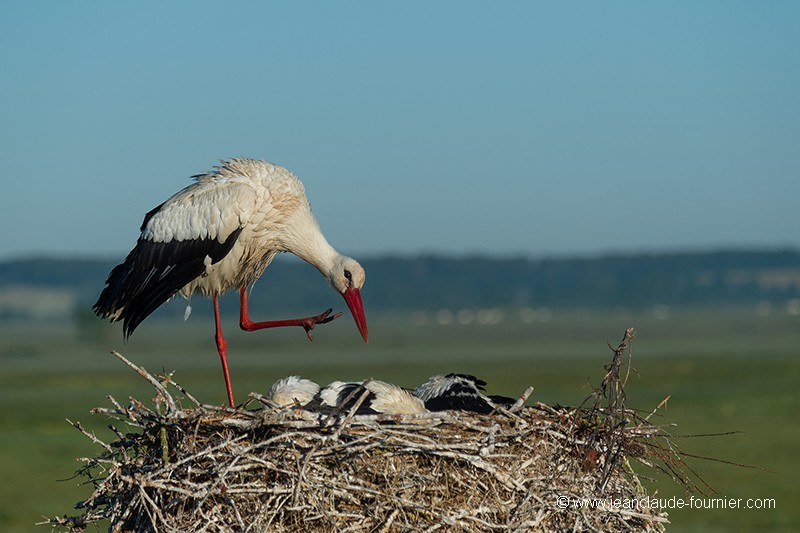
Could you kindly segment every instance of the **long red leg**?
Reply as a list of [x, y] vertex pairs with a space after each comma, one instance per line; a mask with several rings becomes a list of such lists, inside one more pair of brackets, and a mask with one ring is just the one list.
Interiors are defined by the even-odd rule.
[[223, 335], [220, 320], [220, 316], [218, 294], [215, 293], [213, 299], [214, 312], [215, 316], [216, 332], [215, 338], [218, 351], [221, 360], [228, 398], [229, 403], [231, 407], [235, 406], [228, 366], [226, 354], [227, 350], [227, 343]]
[[313, 340], [311, 332], [315, 325], [327, 323], [343, 315], [339, 312], [331, 315], [333, 309], [329, 309], [322, 314], [310, 317], [274, 321], [252, 322], [249, 317], [248, 306], [247, 287], [243, 286], [240, 290], [240, 328], [246, 331], [253, 331], [261, 329], [291, 326], [299, 326], [304, 328], [310, 341]]

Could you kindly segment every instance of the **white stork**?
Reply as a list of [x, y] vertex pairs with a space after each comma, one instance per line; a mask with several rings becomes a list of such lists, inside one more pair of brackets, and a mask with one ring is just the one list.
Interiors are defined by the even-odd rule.
[[269, 389], [265, 397], [277, 405], [283, 407], [294, 406], [296, 405], [303, 406], [311, 402], [320, 391], [320, 387], [316, 382], [294, 375], [276, 381]]
[[412, 414], [429, 412], [425, 407], [422, 400], [416, 397], [406, 390], [396, 385], [376, 380], [368, 380], [364, 382], [352, 382], [334, 381], [320, 390], [314, 402], [306, 406], [313, 409], [317, 407], [332, 408], [342, 412], [347, 412], [354, 406], [365, 390], [369, 391], [364, 401], [357, 410], [355, 414]]
[[458, 410], [489, 414], [498, 406], [509, 408], [516, 401], [512, 398], [496, 395], [488, 396], [484, 394], [486, 382], [472, 375], [466, 374], [451, 373], [446, 375], [436, 375], [431, 377], [423, 384], [414, 389], [414, 396], [422, 400], [426, 408], [431, 411]]
[[313, 214], [302, 183], [291, 171], [267, 162], [250, 159], [228, 159], [212, 172], [193, 176], [195, 182], [177, 193], [145, 215], [137, 243], [124, 261], [110, 272], [105, 287], [93, 309], [97, 315], [115, 321], [122, 320], [126, 339], [146, 317], [162, 304], [179, 293], [187, 299], [196, 292], [213, 299], [216, 329], [215, 339], [222, 366], [229, 403], [233, 407], [234, 401], [226, 355], [227, 347], [220, 324], [219, 295], [238, 288], [240, 296], [240, 327], [247, 331], [286, 326], [299, 326], [304, 328], [309, 338], [315, 325], [329, 322], [342, 315], [329, 309], [318, 316], [277, 321], [251, 322], [248, 311], [248, 286], [257, 280], [278, 253], [291, 252], [317, 268], [335, 290], [344, 297], [364, 341], [369, 339], [360, 291], [365, 279], [365, 272], [358, 262], [337, 252], [326, 240]]

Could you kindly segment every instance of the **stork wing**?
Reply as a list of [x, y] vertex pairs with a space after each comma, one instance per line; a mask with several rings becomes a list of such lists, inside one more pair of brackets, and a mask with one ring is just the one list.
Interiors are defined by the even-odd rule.
[[204, 273], [207, 265], [216, 263], [228, 254], [243, 228], [253, 203], [251, 188], [241, 183], [216, 183], [207, 182], [190, 185], [159, 206], [147, 213], [141, 227], [142, 232], [135, 247], [121, 264], [112, 269], [105, 287], [93, 309], [96, 314], [114, 321], [123, 320], [123, 328], [126, 338], [153, 311], [176, 294], [183, 287]]
[[463, 381], [455, 381], [446, 389], [442, 391], [437, 395], [425, 401], [425, 407], [431, 411], [452, 410], [460, 410], [488, 414], [493, 410], [493, 406], [489, 404], [476, 387], [467, 380]]

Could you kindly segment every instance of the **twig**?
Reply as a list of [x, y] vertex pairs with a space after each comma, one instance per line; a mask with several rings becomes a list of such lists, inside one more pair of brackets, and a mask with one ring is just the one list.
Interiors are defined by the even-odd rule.
[[514, 413], [518, 412], [523, 408], [525, 403], [532, 393], [533, 393], [534, 389], [532, 386], [529, 386], [512, 406], [508, 410], [509, 412]]
[[[335, 431], [333, 435], [333, 440], [338, 440], [342, 432], [348, 425], [355, 415], [357, 411], [361, 405], [366, 399], [370, 395], [370, 391], [363, 387], [363, 392], [352, 407], [346, 417], [338, 426]], [[364, 384], [361, 385], [364, 387]], [[346, 402], [350, 400], [346, 400]]]
[[67, 418], [66, 420], [67, 422], [77, 429], [83, 434], [87, 437], [93, 442], [101, 446], [108, 452], [113, 453], [112, 448], [107, 444], [96, 437], [94, 433], [90, 433], [85, 430], [80, 422], [73, 422]]
[[125, 364], [135, 371], [153, 385], [167, 404], [170, 412], [177, 412], [178, 409], [173, 399], [161, 382], [155, 378], [143, 368], [136, 365], [117, 352], [112, 349], [111, 353]]

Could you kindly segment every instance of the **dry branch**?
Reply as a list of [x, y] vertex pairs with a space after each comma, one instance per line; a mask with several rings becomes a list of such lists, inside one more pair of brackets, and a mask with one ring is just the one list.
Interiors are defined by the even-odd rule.
[[[96, 458], [88, 458], [79, 473], [95, 488], [91, 496], [75, 505], [83, 514], [54, 518], [48, 522], [61, 529], [81, 531], [91, 524], [106, 520], [110, 531], [549, 531], [554, 530], [661, 531], [667, 515], [645, 506], [633, 509], [561, 507], [559, 497], [576, 500], [602, 498], [632, 499], [647, 496], [628, 459], [656, 465], [688, 485], [685, 466], [664, 431], [625, 406], [624, 380], [619, 375], [623, 356], [633, 339], [633, 330], [627, 331], [598, 390], [579, 408], [552, 407], [541, 403], [523, 407], [533, 388], [526, 390], [512, 408], [486, 416], [452, 411], [418, 415], [355, 415], [356, 406], [348, 412], [325, 414], [275, 406], [258, 393], [251, 394], [247, 409], [201, 405], [172, 380], [160, 380], [115, 352], [116, 356], [148, 381], [159, 391], [154, 409], [139, 403], [125, 408], [111, 398], [114, 407], [94, 410], [131, 426], [134, 431], [124, 434], [113, 427], [114, 441], [107, 443], [73, 424], [103, 449]], [[194, 406], [183, 410], [180, 394]], [[170, 386], [181, 392], [173, 397]]]

